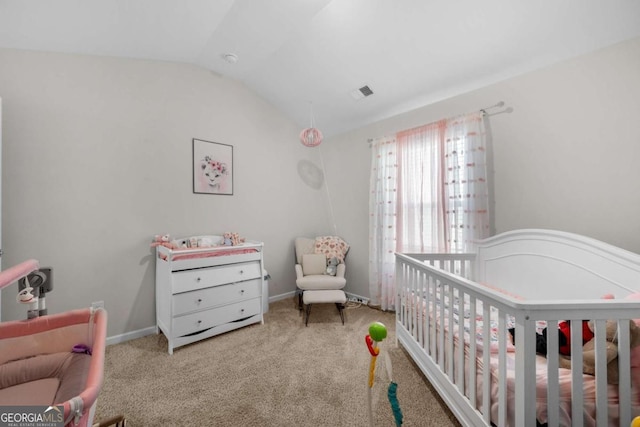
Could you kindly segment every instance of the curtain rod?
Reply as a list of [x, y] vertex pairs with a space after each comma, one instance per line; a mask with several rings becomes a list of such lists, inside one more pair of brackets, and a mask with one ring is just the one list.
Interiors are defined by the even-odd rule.
[[499, 101], [499, 102], [491, 106], [486, 107], [479, 110], [481, 112], [486, 114], [487, 113], [486, 110], [503, 107], [505, 105], [504, 101]]
[[508, 107], [508, 108], [498, 111], [491, 113], [483, 112], [484, 115], [488, 117], [494, 116], [500, 114], [507, 113], [511, 113], [515, 110], [511, 107]]
[[491, 109], [504, 107], [505, 103], [501, 101], [496, 104], [489, 107], [485, 107], [479, 111], [484, 115], [489, 117], [492, 116], [504, 113], [511, 113], [515, 110], [511, 107], [508, 107], [502, 110], [490, 113], [486, 111]]
[[[503, 110], [492, 113], [488, 113], [487, 110], [504, 107], [505, 103], [504, 101], [500, 101], [495, 104], [487, 107], [482, 108], [478, 111], [487, 116], [491, 116], [504, 113], [509, 113], [513, 112], [513, 108], [509, 107]], [[367, 141], [369, 144], [373, 142], [375, 138], [368, 138]]]

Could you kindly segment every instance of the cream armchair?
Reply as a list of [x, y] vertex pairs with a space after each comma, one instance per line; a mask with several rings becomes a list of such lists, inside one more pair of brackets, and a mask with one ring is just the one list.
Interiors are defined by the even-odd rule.
[[[346, 270], [344, 259], [349, 248], [349, 245], [341, 239], [336, 237], [330, 236], [331, 237], [312, 238], [299, 237], [295, 239], [295, 245], [296, 263], [295, 267], [298, 302], [299, 309], [303, 308], [302, 296], [304, 291], [327, 290], [340, 290], [344, 288], [346, 284], [345, 274]], [[331, 253], [326, 251], [338, 251], [334, 254], [342, 261], [338, 264], [335, 276], [325, 274], [327, 264], [327, 252], [330, 256], [334, 253]], [[319, 249], [315, 250], [318, 244]]]

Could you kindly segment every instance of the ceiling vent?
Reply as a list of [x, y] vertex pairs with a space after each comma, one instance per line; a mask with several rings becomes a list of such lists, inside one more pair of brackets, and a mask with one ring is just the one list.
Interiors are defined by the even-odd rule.
[[368, 96], [373, 95], [373, 91], [371, 89], [368, 85], [364, 85], [364, 86], [351, 92], [351, 96], [356, 100], [359, 100]]

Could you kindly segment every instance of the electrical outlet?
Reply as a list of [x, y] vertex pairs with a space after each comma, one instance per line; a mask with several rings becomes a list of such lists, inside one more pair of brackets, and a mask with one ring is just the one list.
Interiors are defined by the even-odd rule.
[[348, 299], [349, 302], [362, 304], [367, 305], [368, 305], [369, 300], [366, 298], [361, 297], [357, 296], [349, 296]]
[[104, 301], [96, 301], [91, 303], [91, 308], [95, 309], [100, 308], [104, 308]]

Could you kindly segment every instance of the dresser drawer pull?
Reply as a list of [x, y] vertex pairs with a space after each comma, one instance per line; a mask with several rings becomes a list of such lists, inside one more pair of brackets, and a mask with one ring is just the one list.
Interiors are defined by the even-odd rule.
[[200, 282], [201, 280], [200, 276], [199, 278], [198, 276], [196, 279], [197, 282]]
[[240, 291], [241, 295], [243, 295], [245, 291], [246, 290], [242, 289]]
[[203, 301], [200, 297], [198, 300], [197, 300], [198, 305], [199, 304]]
[[244, 272], [244, 270], [240, 270], [240, 274], [243, 274]]
[[198, 320], [197, 323], [199, 326], [202, 322], [202, 320]]

